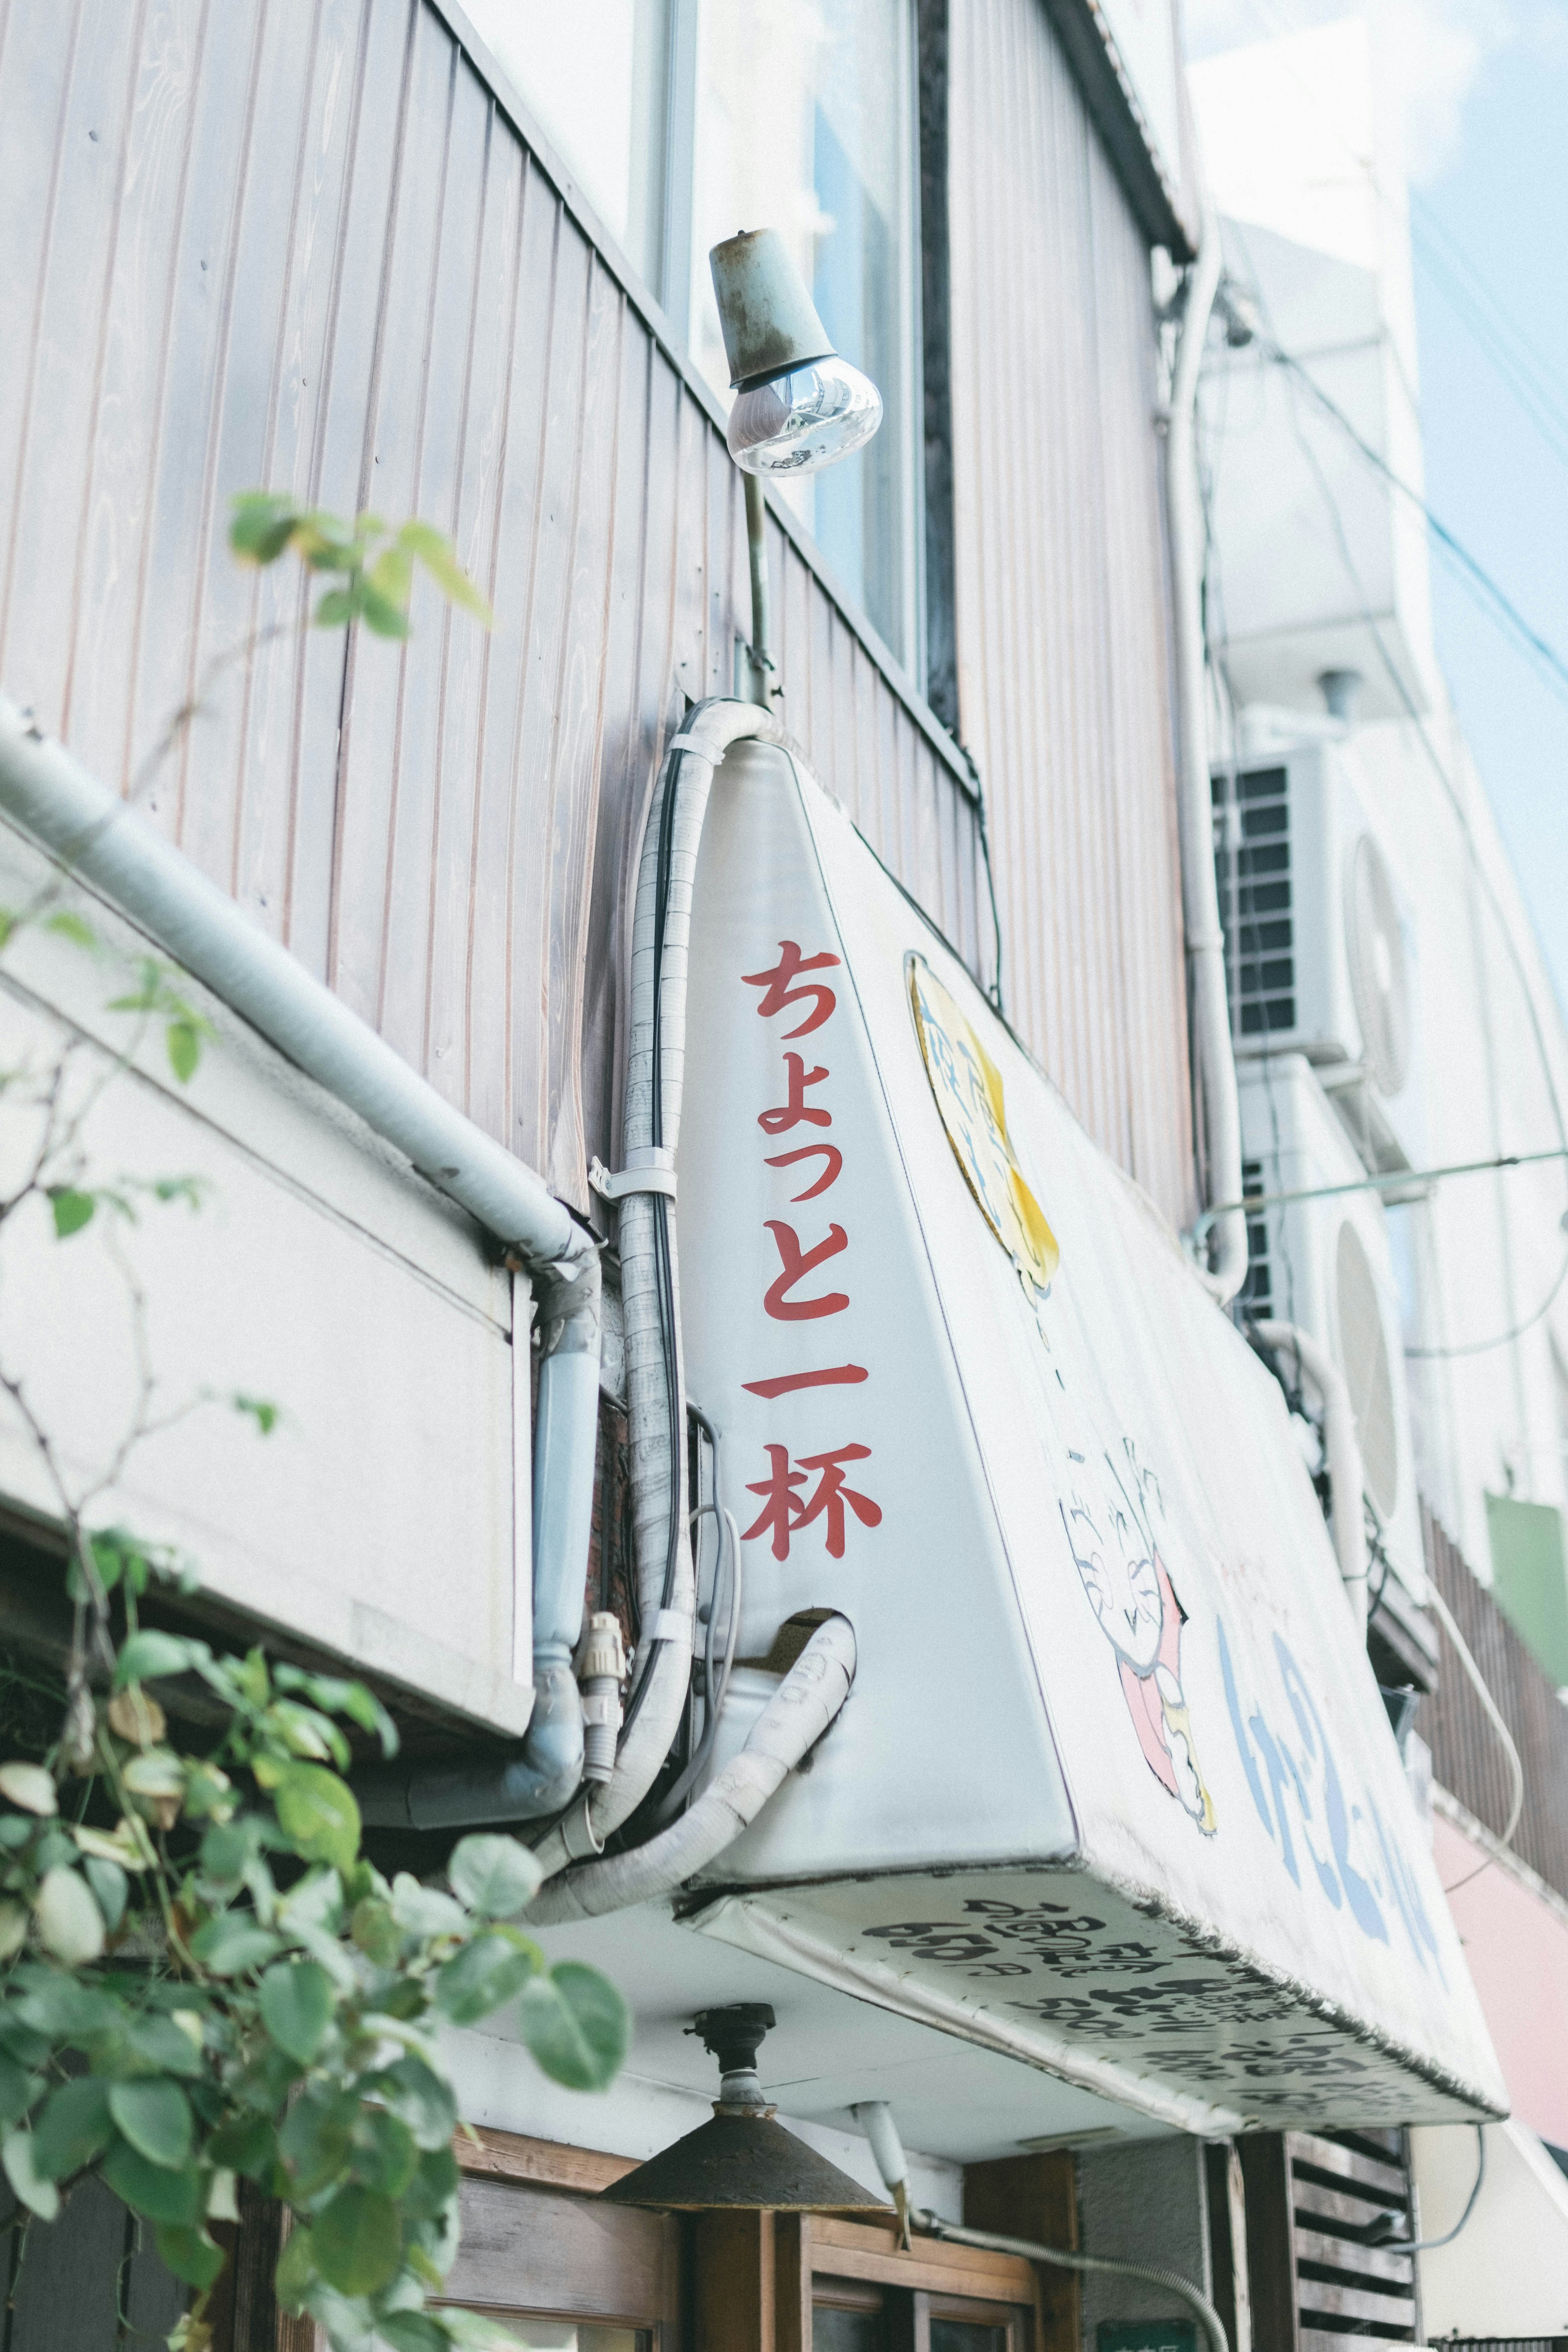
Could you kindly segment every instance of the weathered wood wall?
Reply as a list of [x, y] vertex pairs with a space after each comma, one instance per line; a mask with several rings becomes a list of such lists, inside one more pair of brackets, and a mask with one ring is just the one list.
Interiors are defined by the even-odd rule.
[[[0, 680], [104, 778], [131, 789], [173, 710], [199, 695], [203, 711], [177, 754], [145, 781], [142, 803], [195, 860], [468, 1113], [583, 1203], [586, 1155], [610, 1152], [620, 908], [636, 816], [685, 698], [731, 688], [733, 639], [746, 625], [742, 501], [714, 416], [427, 0], [0, 0]], [[959, 764], [780, 528], [773, 549], [788, 723], [883, 857], [978, 969], [988, 949], [973, 809]], [[336, 509], [425, 515], [448, 528], [498, 614], [492, 635], [417, 592], [410, 646], [306, 632], [298, 580], [239, 571], [224, 548], [230, 495], [265, 484]], [[257, 633], [271, 633], [252, 659], [214, 670]]]
[[1096, 1139], [1180, 1222], [1194, 1206], [1174, 787], [1161, 456], [1156, 424], [1156, 341], [1147, 247], [1039, 0], [952, 0], [950, 184], [958, 676], [961, 727], [984, 773], [1005, 943], [1007, 1010]]

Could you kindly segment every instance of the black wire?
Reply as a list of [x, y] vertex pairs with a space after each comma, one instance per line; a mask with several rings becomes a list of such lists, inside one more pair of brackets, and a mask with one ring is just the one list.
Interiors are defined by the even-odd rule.
[[[678, 1342], [667, 1194], [647, 1195], [652, 1204], [656, 1286], [668, 1415], [669, 1512], [660, 1611], [671, 1606], [679, 1553], [685, 1434], [679, 1392]], [[662, 1148], [664, 1129], [662, 1039], [663, 956], [673, 853], [673, 824], [683, 754], [678, 751], [669, 755], [659, 807], [656, 863], [654, 924], [654, 998], [651, 1045], [651, 1133], [655, 1150]], [[621, 1733], [623, 1743], [638, 1714], [650, 1682], [655, 1654], [665, 1638], [657, 1634], [648, 1646], [647, 1662], [626, 1702]]]

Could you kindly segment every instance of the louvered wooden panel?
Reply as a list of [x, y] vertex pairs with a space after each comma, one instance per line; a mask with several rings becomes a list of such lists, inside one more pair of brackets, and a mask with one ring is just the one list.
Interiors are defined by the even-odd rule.
[[1324, 2136], [1288, 2135], [1300, 2352], [1326, 2352], [1347, 2333], [1373, 2336], [1384, 2341], [1414, 2343], [1417, 2337], [1414, 2256], [1373, 2242], [1384, 2230], [1411, 2240], [1413, 2200], [1407, 2156], [1401, 2133], [1376, 2131]]
[[[180, 757], [153, 778], [144, 805], [209, 875], [369, 1020], [446, 1095], [584, 1206], [586, 1155], [614, 1156], [617, 1002], [630, 843], [665, 741], [691, 699], [732, 688], [734, 638], [749, 625], [741, 497], [712, 401], [673, 360], [656, 314], [469, 57], [434, 0], [0, 0], [0, 680], [105, 780], [128, 790], [172, 711], [195, 698], [203, 710]], [[967, 771], [911, 690], [780, 523], [773, 538], [790, 729], [899, 878], [985, 977], [976, 816]], [[408, 648], [310, 632], [299, 578], [237, 568], [223, 543], [230, 495], [264, 483], [335, 509], [417, 511], [448, 528], [498, 614], [489, 637], [419, 588]], [[214, 671], [249, 638], [260, 638], [252, 661]]]

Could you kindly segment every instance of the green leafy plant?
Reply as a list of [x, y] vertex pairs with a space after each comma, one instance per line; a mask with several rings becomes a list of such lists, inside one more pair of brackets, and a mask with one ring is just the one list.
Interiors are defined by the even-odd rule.
[[[47, 1761], [0, 1764], [0, 2160], [21, 2207], [47, 2222], [76, 2182], [93, 2174], [153, 2228], [162, 2258], [198, 2295], [171, 2343], [198, 2352], [210, 2339], [203, 2308], [226, 2259], [209, 2225], [237, 2218], [237, 2178], [287, 2203], [294, 2219], [277, 2273], [280, 2304], [313, 2315], [342, 2352], [379, 2336], [396, 2352], [427, 2352], [479, 2340], [465, 2315], [425, 2308], [448, 2271], [457, 2243], [456, 2100], [434, 2037], [441, 2025], [471, 2025], [515, 2001], [518, 2033], [549, 2077], [578, 2091], [604, 2088], [623, 2061], [630, 2031], [624, 2000], [601, 1974], [572, 1961], [550, 1966], [519, 1923], [540, 1881], [532, 1853], [505, 1834], [466, 1836], [450, 1855], [443, 1886], [380, 1873], [363, 1855], [345, 1723], [395, 1749], [395, 1727], [367, 1687], [249, 1654], [216, 1655], [205, 1642], [140, 1625], [134, 1601], [154, 1570], [146, 1554], [117, 1536], [94, 1546], [100, 1582], [126, 1588], [132, 1627], [116, 1650], [109, 1686]], [[197, 1695], [222, 1727], [197, 1749], [177, 1743], [155, 1685]]]
[[314, 616], [316, 625], [330, 628], [361, 619], [376, 635], [399, 639], [411, 634], [408, 610], [416, 565], [422, 567], [443, 595], [489, 627], [492, 618], [489, 605], [460, 566], [449, 539], [427, 522], [414, 519], [395, 529], [369, 511], [350, 520], [301, 505], [284, 493], [249, 492], [233, 500], [230, 548], [243, 561], [266, 567], [292, 549], [310, 570], [340, 581], [319, 599]]
[[[203, 1391], [171, 1412], [156, 1409], [143, 1292], [120, 1243], [147, 1208], [203, 1205], [207, 1187], [196, 1176], [103, 1176], [88, 1163], [86, 1121], [157, 1024], [174, 1079], [188, 1086], [213, 1033], [176, 966], [142, 957], [105, 1008], [133, 1023], [123, 1045], [89, 1068], [80, 1034], [68, 1034], [45, 1064], [0, 1072], [0, 1108], [26, 1115], [28, 1140], [0, 1202], [0, 1231], [30, 1203], [61, 1246], [94, 1226], [120, 1274], [139, 1370], [135, 1406], [93, 1472], [73, 1480], [20, 1370], [0, 1361], [0, 1387], [49, 1478], [66, 1538], [74, 1621], [58, 1738], [0, 1766], [0, 2156], [25, 2231], [55, 2219], [78, 2183], [96, 2177], [153, 2230], [163, 2259], [196, 2295], [169, 2340], [174, 2352], [205, 2352], [212, 2338], [205, 2311], [226, 2257], [213, 2227], [237, 2221], [240, 2181], [286, 2204], [291, 2221], [276, 2276], [280, 2305], [313, 2315], [340, 2352], [432, 2352], [510, 2341], [486, 2319], [426, 2305], [447, 2275], [458, 2242], [457, 2104], [436, 2037], [515, 2004], [518, 2034], [553, 2081], [585, 2092], [605, 2087], [624, 2058], [630, 2024], [622, 1997], [597, 1971], [569, 1961], [551, 1967], [519, 1923], [539, 1884], [532, 1853], [504, 1834], [464, 1837], [437, 1885], [380, 1872], [363, 1853], [348, 1730], [392, 1755], [396, 1728], [368, 1687], [142, 1623], [142, 1604], [155, 1581], [192, 1586], [189, 1564], [121, 1529], [93, 1525], [137, 1445], [196, 1404], [224, 1402], [268, 1437], [280, 1409], [249, 1393]], [[289, 551], [331, 581], [313, 620], [405, 637], [416, 565], [452, 601], [489, 624], [489, 613], [440, 532], [426, 523], [339, 519], [270, 492], [235, 500], [230, 545], [244, 560], [269, 565]], [[21, 910], [0, 910], [0, 955], [26, 931], [48, 932], [95, 959], [110, 954], [56, 876]], [[200, 693], [174, 714], [131, 796], [173, 751], [202, 709]], [[279, 631], [268, 628], [219, 658], [206, 682]]]

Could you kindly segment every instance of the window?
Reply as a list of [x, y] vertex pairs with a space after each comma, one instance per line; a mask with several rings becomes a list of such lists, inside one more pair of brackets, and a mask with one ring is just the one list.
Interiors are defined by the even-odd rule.
[[886, 409], [882, 431], [856, 457], [781, 491], [877, 632], [912, 672], [922, 667], [917, 68], [912, 0], [466, 0], [473, 23], [687, 342], [692, 361], [727, 408], [731, 398], [708, 264], [709, 247], [743, 227], [773, 226], [784, 234], [835, 346], [878, 383]]
[[918, 2352], [1025, 2352], [1034, 2335], [1026, 2308], [971, 2297], [943, 2296], [917, 2288], [871, 2285], [845, 2278], [818, 2275], [813, 2283], [812, 2352], [905, 2352], [905, 2347], [918, 2347]]

